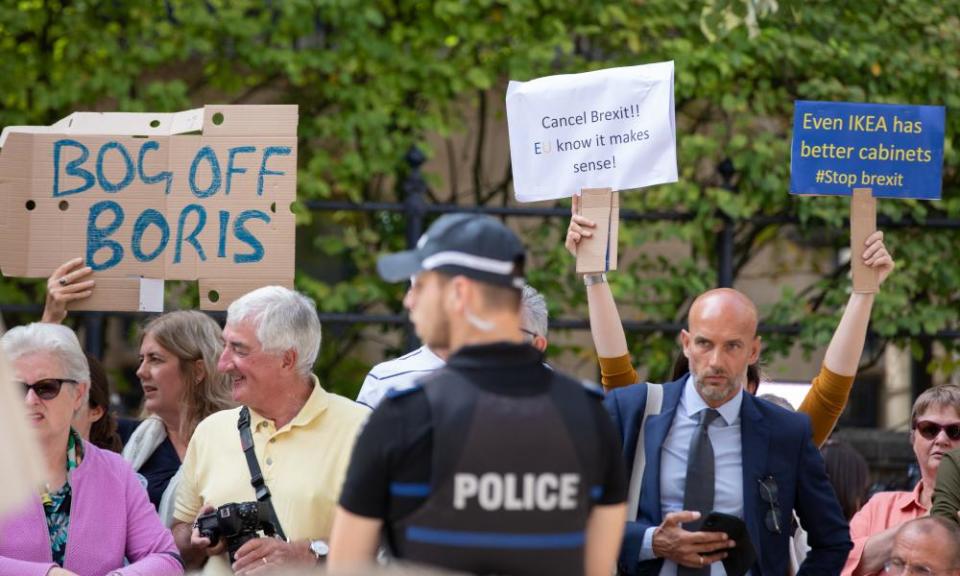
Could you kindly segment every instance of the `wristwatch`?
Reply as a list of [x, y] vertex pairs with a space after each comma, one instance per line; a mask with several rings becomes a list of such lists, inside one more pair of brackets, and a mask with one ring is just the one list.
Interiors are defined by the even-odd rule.
[[583, 281], [585, 286], [591, 286], [595, 284], [607, 283], [607, 279], [605, 273], [596, 273], [592, 274], [583, 274]]
[[325, 561], [329, 553], [329, 547], [326, 542], [319, 540], [311, 540], [309, 543], [309, 548], [316, 558], [317, 564]]

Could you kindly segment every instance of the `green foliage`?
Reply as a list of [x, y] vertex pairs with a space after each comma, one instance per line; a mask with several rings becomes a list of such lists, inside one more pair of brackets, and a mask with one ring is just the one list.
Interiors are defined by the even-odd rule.
[[[394, 202], [403, 198], [404, 154], [413, 144], [430, 153], [467, 132], [485, 134], [504, 118], [495, 114], [507, 80], [666, 60], [676, 61], [676, 106], [681, 182], [623, 196], [625, 209], [691, 212], [693, 221], [623, 225], [624, 247], [679, 239], [690, 249], [672, 258], [641, 256], [627, 262], [612, 284], [630, 320], [680, 321], [692, 296], [715, 283], [715, 244], [723, 213], [734, 221], [737, 274], [764, 247], [783, 254], [785, 270], [801, 264], [802, 255], [790, 253], [791, 237], [813, 239], [829, 250], [843, 246], [847, 200], [832, 198], [795, 198], [788, 195], [790, 131], [794, 99], [846, 100], [960, 106], [960, 75], [954, 58], [960, 51], [960, 4], [912, 0], [838, 2], [786, 0], [664, 0], [641, 2], [531, 0], [287, 0], [280, 2], [233, 0], [142, 2], [23, 0], [0, 5], [0, 125], [48, 124], [77, 109], [174, 111], [210, 102], [294, 103], [300, 106], [299, 198]], [[406, 222], [400, 215], [383, 213], [313, 213], [299, 206], [298, 287], [314, 297], [323, 311], [399, 311], [403, 287], [382, 284], [374, 275], [375, 254], [403, 247]], [[950, 259], [957, 232], [911, 228], [887, 232], [899, 267], [878, 299], [872, 328], [887, 339], [956, 328], [960, 268]], [[541, 226], [517, 222], [532, 249], [531, 281], [547, 294], [553, 316], [585, 316], [583, 297], [559, 244], [566, 222], [554, 218]], [[784, 298], [765, 312], [768, 323], [799, 323], [801, 342], [809, 349], [826, 345], [848, 288], [842, 272]], [[455, 173], [472, 175], [472, 187], [443, 183], [447, 174], [430, 174], [432, 201], [504, 205], [510, 192], [509, 174], [489, 174], [482, 146], [479, 153], [456, 155]], [[942, 202], [881, 201], [880, 212], [894, 219], [960, 218], [958, 116], [949, 114]], [[356, 326], [326, 338], [319, 371], [337, 390], [352, 391], [366, 367], [348, 354], [360, 337]], [[632, 351], [655, 379], [667, 373], [674, 344], [670, 336], [652, 334], [632, 338]], [[0, 281], [3, 302], [40, 302], [42, 293], [34, 282]], [[756, 216], [798, 217], [799, 227], [760, 225], [744, 220]], [[725, 182], [716, 167], [728, 158], [736, 169], [731, 182]], [[784, 336], [766, 339], [774, 353], [787, 349]]]

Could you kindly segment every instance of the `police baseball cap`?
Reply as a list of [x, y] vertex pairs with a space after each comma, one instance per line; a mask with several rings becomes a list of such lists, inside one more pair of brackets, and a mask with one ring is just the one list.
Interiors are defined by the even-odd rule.
[[521, 290], [525, 284], [522, 273], [525, 256], [525, 248], [516, 234], [498, 220], [490, 216], [471, 214], [448, 214], [437, 219], [418, 242], [416, 249], [382, 256], [378, 259], [377, 268], [381, 277], [390, 282], [404, 281], [423, 271], [437, 271], [452, 276], [461, 275], [478, 281]]

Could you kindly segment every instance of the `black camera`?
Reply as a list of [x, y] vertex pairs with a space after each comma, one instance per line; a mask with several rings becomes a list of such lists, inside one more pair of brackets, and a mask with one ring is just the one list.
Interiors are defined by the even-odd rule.
[[208, 538], [212, 546], [217, 544], [221, 537], [225, 540], [229, 554], [230, 563], [235, 563], [235, 553], [243, 544], [252, 539], [260, 537], [260, 531], [264, 536], [271, 537], [276, 535], [277, 529], [270, 517], [269, 508], [258, 501], [238, 503], [229, 503], [221, 506], [214, 511], [202, 515], [197, 518], [197, 525], [200, 536]]

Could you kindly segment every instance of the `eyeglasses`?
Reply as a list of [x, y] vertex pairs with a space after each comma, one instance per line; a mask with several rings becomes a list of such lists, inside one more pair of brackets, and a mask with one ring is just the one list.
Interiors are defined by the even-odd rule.
[[771, 506], [764, 518], [766, 526], [768, 530], [777, 534], [782, 534], [782, 529], [780, 519], [780, 510], [778, 498], [778, 490], [776, 481], [773, 476], [769, 476], [763, 479], [757, 479], [760, 486], [760, 495], [762, 500]]
[[947, 571], [937, 572], [924, 565], [910, 564], [899, 558], [892, 558], [883, 564], [885, 574], [892, 576], [899, 576], [903, 574], [911, 574], [921, 576], [935, 576], [938, 574], [945, 574]]
[[32, 389], [34, 394], [42, 400], [53, 400], [58, 396], [64, 383], [77, 384], [77, 381], [70, 379], [48, 378], [43, 379], [31, 384], [21, 381], [20, 383], [23, 387], [25, 398], [29, 393]]
[[914, 429], [924, 438], [928, 440], [933, 440], [938, 436], [941, 431], [945, 431], [950, 440], [960, 440], [960, 423], [955, 423], [944, 425], [939, 424], [935, 422], [926, 420], [919, 420], [914, 425]]
[[520, 330], [524, 334], [529, 336], [529, 341], [534, 341], [532, 340], [536, 338], [537, 334], [537, 333], [521, 327]]

